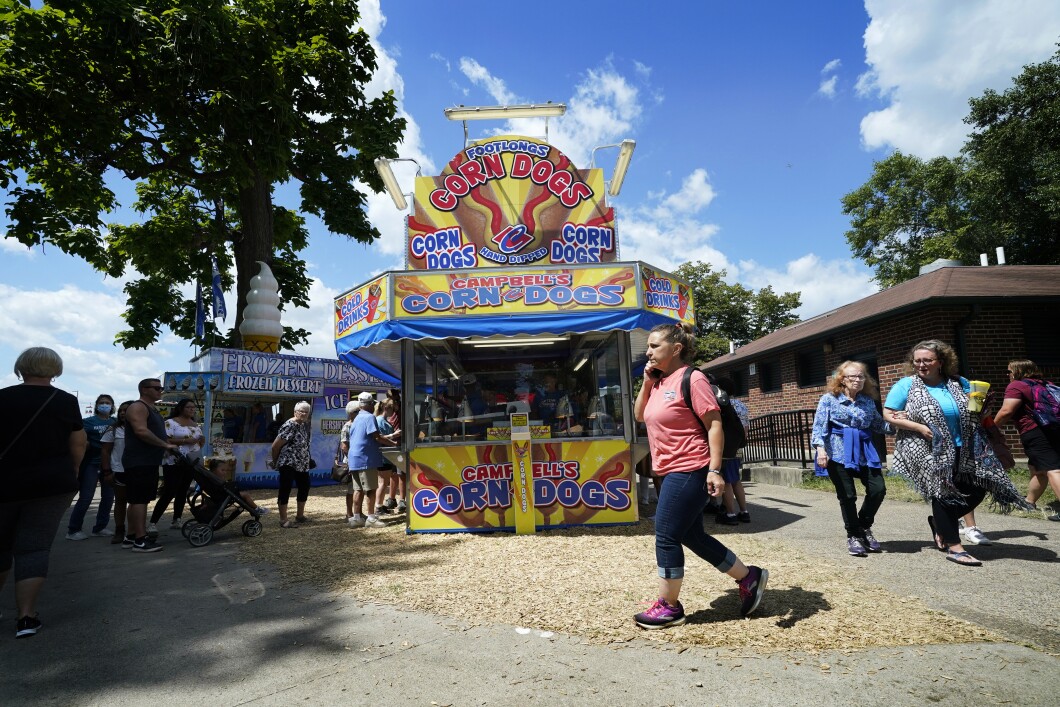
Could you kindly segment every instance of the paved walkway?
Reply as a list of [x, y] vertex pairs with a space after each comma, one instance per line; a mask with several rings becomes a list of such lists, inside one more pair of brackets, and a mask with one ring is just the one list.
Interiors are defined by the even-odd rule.
[[[550, 635], [503, 625], [469, 628], [447, 618], [364, 604], [305, 585], [284, 587], [271, 567], [239, 564], [235, 556], [241, 539], [226, 529], [210, 547], [194, 550], [165, 530], [166, 551], [137, 556], [94, 538], [82, 542], [56, 541], [52, 573], [40, 605], [44, 629], [32, 640], [0, 635], [0, 700], [3, 704], [120, 705], [207, 703], [214, 705], [366, 704], [489, 705], [500, 703], [566, 705], [661, 704], [819, 704], [823, 702], [915, 704], [1057, 704], [1060, 699], [1060, 598], [1060, 523], [987, 515], [979, 523], [1002, 543], [976, 552], [987, 563], [978, 570], [954, 566], [931, 548], [923, 505], [886, 502], [876, 527], [887, 553], [862, 559], [846, 556], [836, 501], [826, 494], [761, 485], [749, 488], [754, 523], [736, 530], [763, 534], [833, 560], [870, 581], [1006, 635], [1014, 643], [946, 645], [834, 652], [762, 655], [634, 642], [617, 647], [586, 646], [577, 636]], [[12, 629], [13, 593], [10, 585], [0, 592], [1, 626]]]

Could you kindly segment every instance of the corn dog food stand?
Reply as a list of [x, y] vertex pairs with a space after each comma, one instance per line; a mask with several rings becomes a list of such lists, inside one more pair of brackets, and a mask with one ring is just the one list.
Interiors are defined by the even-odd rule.
[[613, 210], [605, 206], [602, 170], [577, 170], [554, 146], [527, 138], [504, 136], [472, 144], [454, 158], [440, 176], [417, 179], [414, 210], [408, 221], [408, 270], [383, 274], [335, 299], [335, 346], [339, 359], [359, 359], [402, 381], [402, 448], [387, 455], [408, 471], [409, 532], [518, 531], [589, 525], [629, 524], [638, 521], [634, 465], [647, 450], [632, 418], [632, 365], [643, 354], [648, 331], [657, 324], [693, 320], [690, 288], [669, 275], [640, 262], [618, 262]]

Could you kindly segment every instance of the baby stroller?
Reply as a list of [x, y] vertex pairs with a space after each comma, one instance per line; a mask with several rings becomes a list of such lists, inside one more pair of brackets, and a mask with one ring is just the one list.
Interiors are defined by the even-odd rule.
[[228, 524], [245, 511], [253, 516], [242, 524], [242, 533], [248, 537], [255, 537], [261, 534], [263, 527], [252, 506], [241, 497], [234, 483], [225, 481], [205, 467], [200, 459], [194, 461], [183, 455], [178, 455], [178, 463], [189, 465], [195, 485], [189, 489], [187, 500], [193, 519], [184, 523], [181, 529], [182, 534], [193, 547], [203, 547], [211, 542], [215, 531]]

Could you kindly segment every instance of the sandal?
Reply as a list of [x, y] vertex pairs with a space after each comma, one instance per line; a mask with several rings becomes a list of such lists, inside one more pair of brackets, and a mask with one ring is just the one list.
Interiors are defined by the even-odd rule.
[[295, 522], [300, 523], [308, 523], [310, 522], [308, 518], [303, 516], [296, 516]]
[[299, 527], [296, 524], [290, 520], [287, 520], [280, 523], [280, 527], [286, 529], [295, 529]]
[[928, 516], [928, 522], [931, 529], [935, 546], [940, 551], [947, 552], [948, 547], [939, 534], [937, 533], [934, 521], [933, 516]]
[[951, 552], [953, 551], [947, 553], [947, 560], [960, 565], [977, 567], [982, 565], [982, 562], [972, 556], [967, 551], [957, 552]]

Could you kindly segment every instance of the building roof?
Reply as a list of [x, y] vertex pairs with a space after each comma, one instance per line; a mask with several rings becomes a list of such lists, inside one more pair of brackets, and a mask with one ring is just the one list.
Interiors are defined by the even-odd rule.
[[838, 308], [773, 332], [738, 349], [732, 354], [726, 354], [708, 362], [704, 368], [715, 369], [738, 363], [747, 363], [765, 354], [796, 346], [806, 341], [831, 335], [839, 331], [861, 325], [880, 317], [895, 315], [903, 311], [944, 304], [976, 303], [1060, 299], [1060, 265], [1006, 265], [987, 267], [943, 267]]

